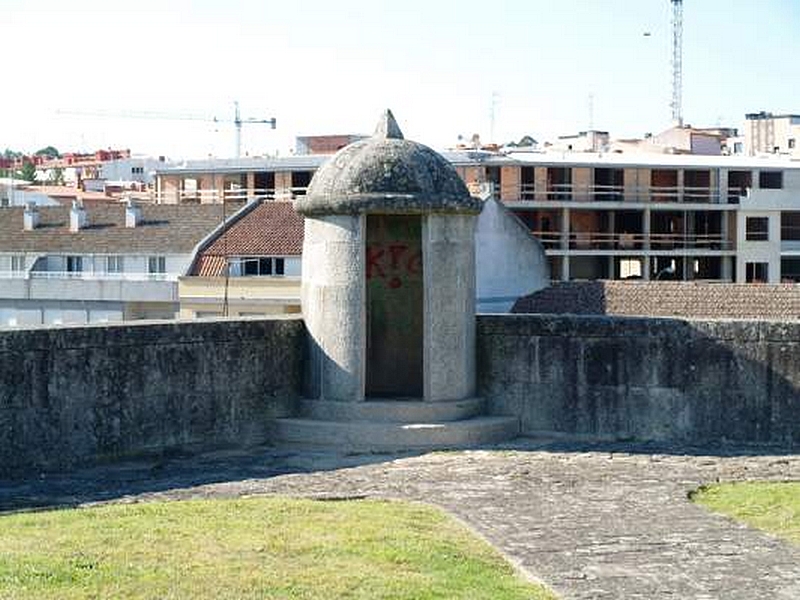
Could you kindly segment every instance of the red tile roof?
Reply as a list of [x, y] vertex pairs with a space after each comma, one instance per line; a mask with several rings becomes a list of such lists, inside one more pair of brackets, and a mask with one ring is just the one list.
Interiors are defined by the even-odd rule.
[[303, 237], [303, 219], [294, 209], [290, 202], [271, 202], [265, 201], [234, 223], [208, 247], [199, 254], [192, 273], [201, 276], [214, 276], [222, 274], [226, 262], [224, 257], [239, 256], [298, 256], [302, 253]]

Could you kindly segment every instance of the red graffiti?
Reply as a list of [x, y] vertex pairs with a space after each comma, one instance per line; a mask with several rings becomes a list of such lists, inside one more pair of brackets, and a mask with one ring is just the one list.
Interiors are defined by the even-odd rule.
[[366, 250], [366, 276], [368, 280], [372, 279], [374, 277], [385, 278], [385, 273], [379, 261], [381, 260], [385, 253], [385, 249], [375, 246], [368, 246]]
[[404, 280], [409, 277], [419, 276], [422, 269], [422, 260], [421, 253], [412, 251], [407, 243], [392, 243], [384, 245], [375, 244], [367, 246], [366, 253], [366, 276], [368, 280], [375, 279], [388, 279], [387, 284], [389, 288], [396, 289], [402, 286]]
[[408, 250], [408, 246], [404, 244], [390, 244], [389, 247], [389, 251], [391, 258], [391, 269], [396, 271], [399, 267], [399, 263], [400, 259], [404, 253]]

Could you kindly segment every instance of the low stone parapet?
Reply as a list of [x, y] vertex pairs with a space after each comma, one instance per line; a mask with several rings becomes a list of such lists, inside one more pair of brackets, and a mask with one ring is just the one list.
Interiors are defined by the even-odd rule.
[[479, 394], [486, 398], [491, 413], [520, 416], [523, 434], [543, 433], [616, 440], [677, 441], [693, 443], [723, 442], [800, 445], [800, 323], [784, 321], [741, 321], [554, 315], [478, 316], [478, 369]]
[[291, 414], [301, 386], [304, 327], [300, 318], [189, 321], [0, 331], [0, 476], [23, 472], [69, 468], [75, 465], [176, 449], [207, 449], [222, 446], [239, 446], [268, 442], [267, 419]]

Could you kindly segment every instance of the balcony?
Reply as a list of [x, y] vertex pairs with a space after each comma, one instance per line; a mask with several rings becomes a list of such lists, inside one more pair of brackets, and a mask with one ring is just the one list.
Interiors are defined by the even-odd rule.
[[155, 204], [207, 204], [240, 203], [258, 199], [280, 201], [291, 201], [297, 197], [305, 195], [308, 187], [293, 187], [291, 188], [244, 188], [225, 190], [163, 190], [159, 192], [152, 192], [152, 199]]
[[[15, 272], [0, 284], [0, 297], [6, 299], [76, 301], [132, 302], [156, 302], [175, 303], [178, 298], [178, 273], [94, 273], [88, 272], [34, 271], [21, 276]], [[3, 272], [0, 277], [5, 277], [9, 273]]]
[[[644, 186], [627, 188], [619, 185], [599, 185], [588, 186], [571, 183], [551, 184], [545, 188], [538, 188], [533, 184], [497, 184], [472, 184], [469, 189], [473, 194], [477, 191], [492, 194], [494, 198], [509, 203], [542, 202], [600, 202], [655, 203], [718, 204], [722, 203], [722, 194], [718, 188], [708, 187]], [[736, 204], [745, 193], [741, 188], [731, 188], [728, 192], [728, 203]]]
[[560, 232], [548, 231], [531, 231], [531, 234], [541, 242], [545, 249], [557, 249], [561, 247], [562, 236]]
[[[653, 234], [591, 232], [570, 232], [568, 239], [570, 249], [579, 250], [631, 251], [636, 250], [662, 251], [669, 250], [733, 250], [733, 242], [720, 235], [714, 234], [707, 235]], [[558, 245], [549, 246], [545, 244], [546, 248], [557, 248]]]
[[112, 281], [145, 282], [177, 281], [178, 273], [158, 273], [136, 272], [115, 273], [103, 272], [71, 271], [32, 271], [28, 274], [22, 274], [22, 278], [39, 279], [73, 280], [90, 281]]

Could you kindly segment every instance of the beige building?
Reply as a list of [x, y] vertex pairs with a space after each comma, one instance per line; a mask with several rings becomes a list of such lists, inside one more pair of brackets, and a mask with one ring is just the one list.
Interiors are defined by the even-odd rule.
[[205, 204], [262, 199], [290, 200], [296, 195], [304, 193], [315, 171], [327, 160], [329, 155], [307, 155], [272, 159], [266, 158], [216, 159], [189, 161], [174, 167], [166, 167], [157, 170], [154, 191], [154, 201], [158, 204]]
[[783, 114], [778, 116], [768, 112], [760, 112], [746, 115], [745, 140], [746, 152], [751, 156], [756, 156], [762, 154], [784, 154], [796, 158], [800, 158], [800, 148], [797, 143], [800, 139], [800, 115]]
[[[687, 154], [562, 152], [510, 152], [505, 154], [478, 150], [443, 153], [475, 196], [488, 190], [516, 214], [546, 248], [553, 280], [634, 279], [663, 279], [751, 282], [800, 281], [800, 239], [800, 164], [785, 157], [706, 156]], [[185, 178], [203, 182], [202, 201], [217, 201], [230, 197], [292, 198], [305, 193], [305, 187], [297, 187], [330, 157], [320, 155], [281, 159], [208, 162], [164, 169], [157, 173], [161, 188], [186, 189]], [[222, 185], [233, 178], [244, 184], [234, 192]], [[186, 202], [198, 200], [179, 194], [161, 200]], [[248, 188], [247, 181], [258, 186], [267, 181], [273, 188]], [[766, 233], [761, 231], [767, 218]]]
[[228, 225], [209, 238], [197, 249], [187, 274], [179, 279], [180, 317], [195, 318], [217, 316], [257, 316], [300, 312], [300, 295], [301, 255], [303, 239], [303, 220], [287, 202], [255, 200], [233, 215]]

